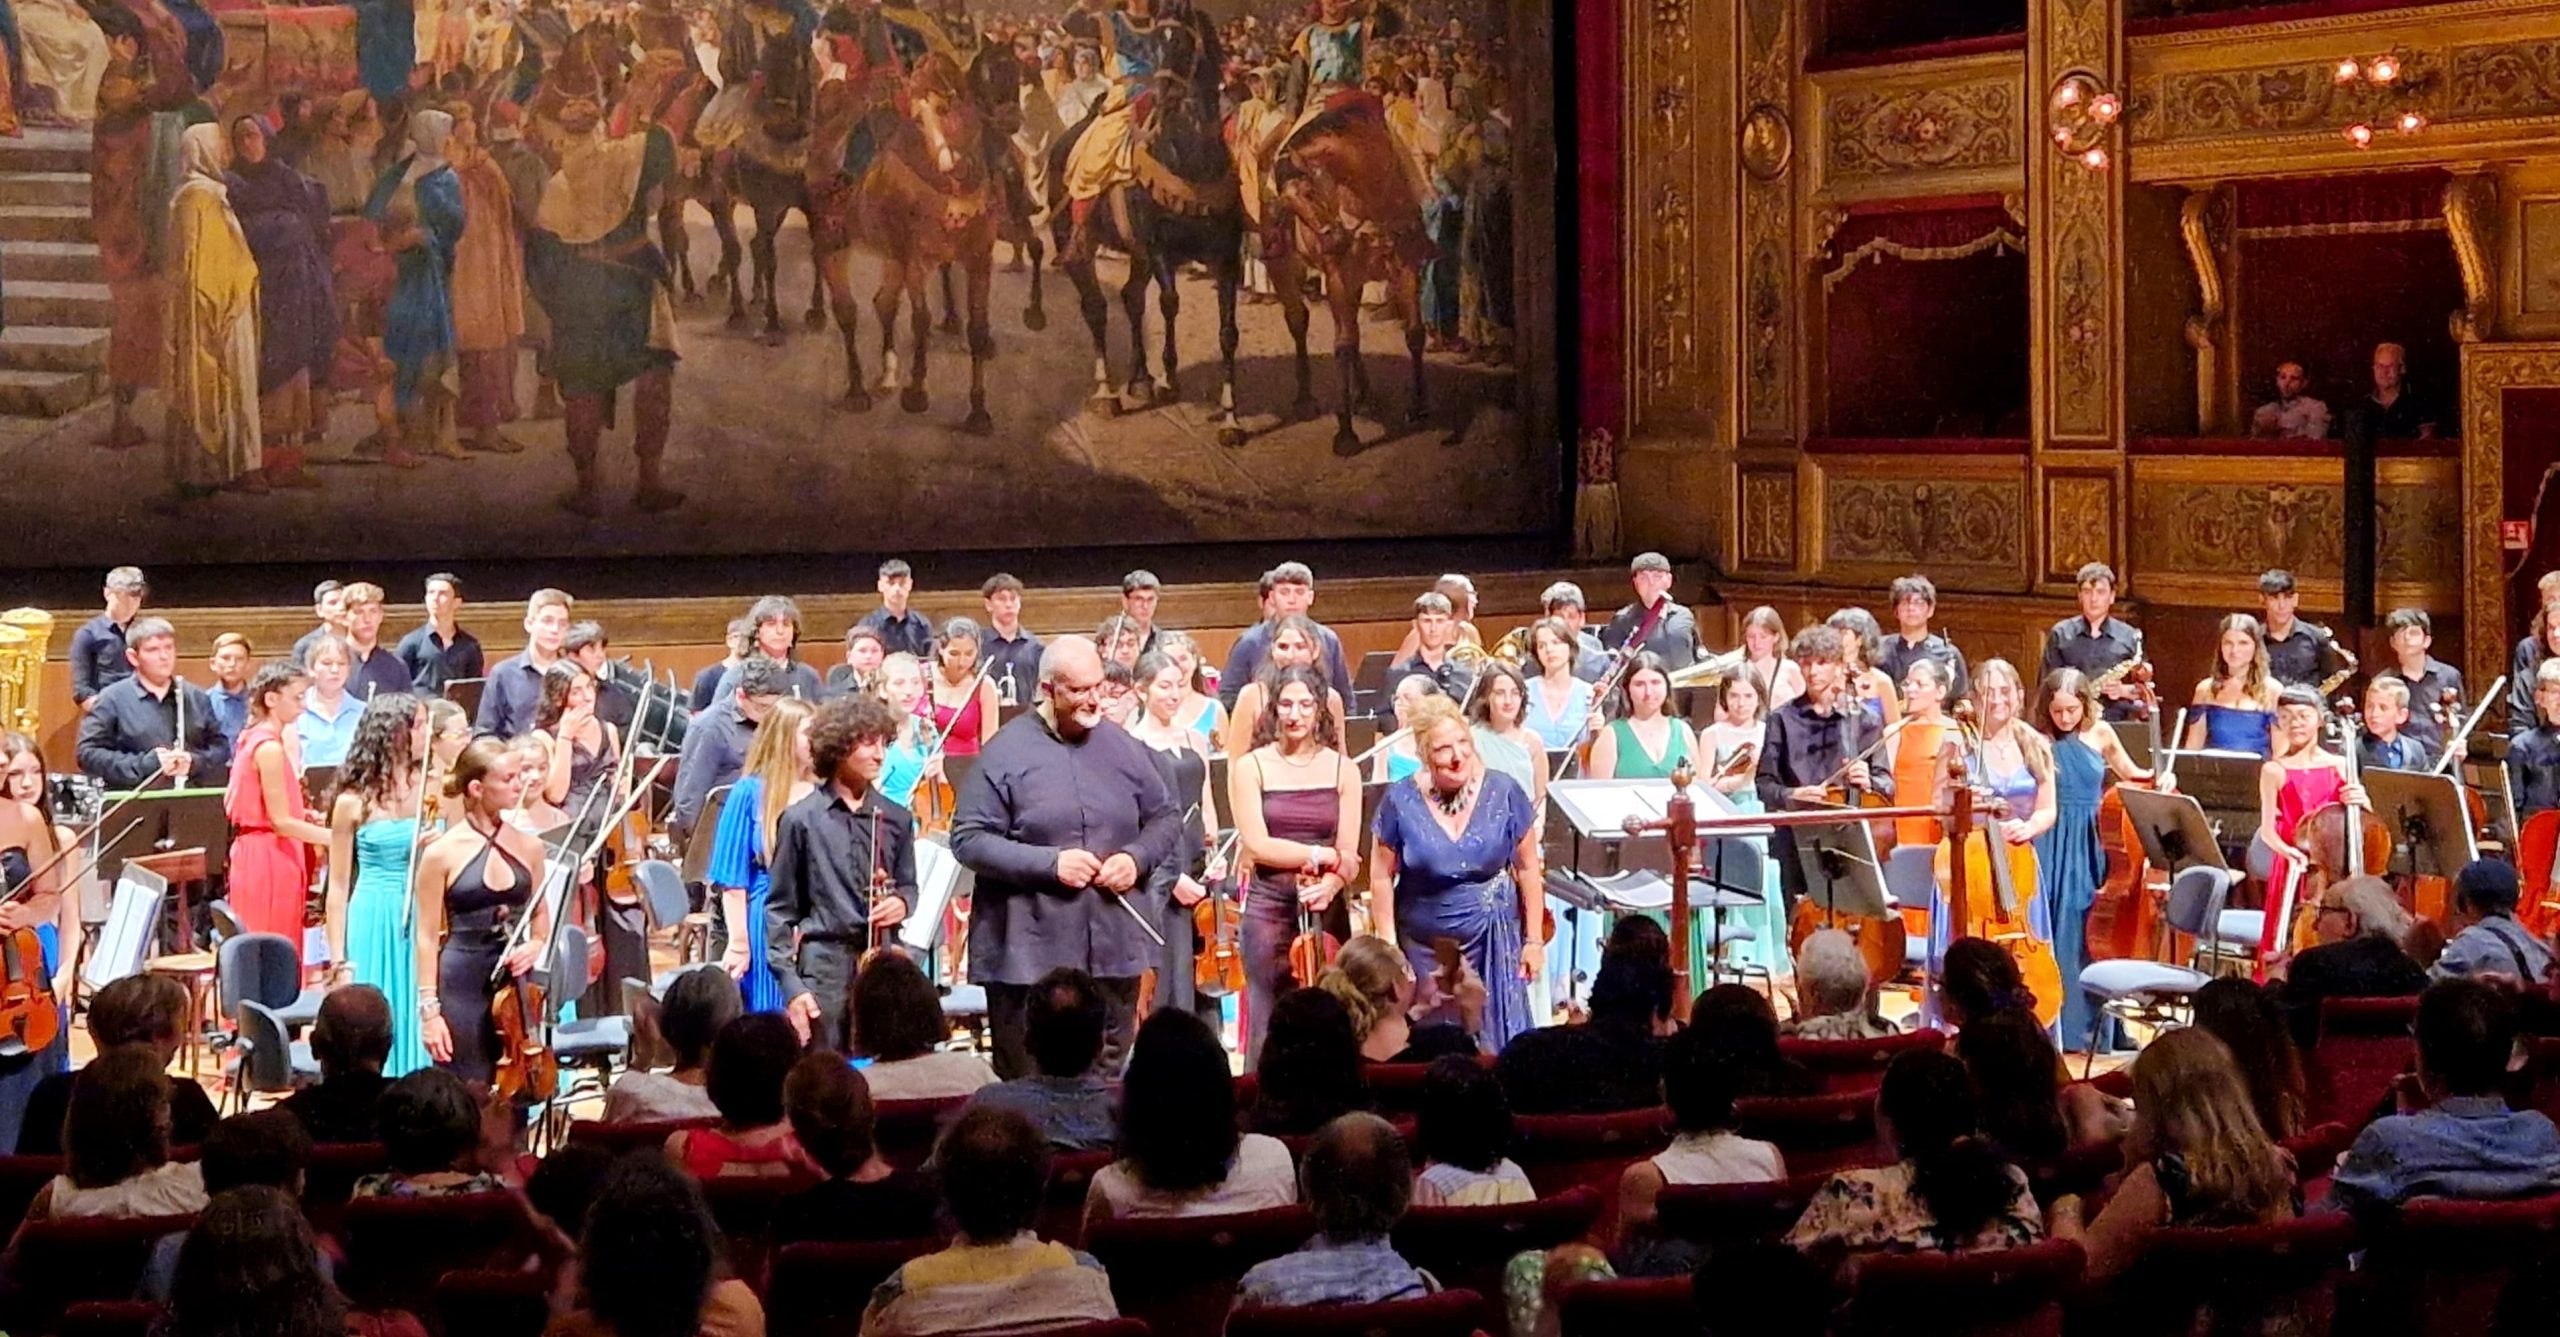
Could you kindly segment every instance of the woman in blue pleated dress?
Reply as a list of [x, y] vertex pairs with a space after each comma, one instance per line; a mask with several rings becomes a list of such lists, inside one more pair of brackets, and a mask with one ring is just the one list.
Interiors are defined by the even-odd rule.
[[767, 957], [766, 906], [770, 883], [768, 859], [776, 824], [782, 811], [817, 787], [806, 729], [816, 705], [795, 697], [778, 700], [754, 735], [740, 776], [723, 804], [705, 877], [719, 890], [728, 943], [721, 965], [738, 980], [747, 1010], [779, 1013], [786, 1003]]
[[2081, 672], [2064, 667], [2045, 677], [2035, 717], [2053, 739], [2056, 822], [2038, 843], [2040, 891], [2051, 924], [2053, 949], [2064, 986], [2059, 1045], [2066, 1050], [2086, 1050], [2098, 1041], [2095, 1010], [2077, 984], [2091, 959], [2086, 936], [2087, 917], [2106, 872], [2097, 815], [2109, 777], [2148, 781], [2150, 773], [2136, 765], [2113, 729], [2103, 721], [2095, 688]]
[[390, 1006], [394, 1036], [384, 1075], [395, 1078], [431, 1065], [420, 1030], [419, 987], [415, 965], [412, 872], [417, 844], [428, 714], [417, 697], [403, 692], [377, 695], [363, 710], [339, 773], [339, 787], [330, 807], [330, 851], [325, 913], [337, 983], [352, 982], [380, 989]]
[[[1709, 768], [1702, 777], [1738, 812], [1764, 811], [1754, 784], [1758, 754], [1766, 739], [1765, 709], [1758, 679], [1743, 673], [1724, 682], [1716, 719], [1699, 736], [1701, 751], [1708, 753]], [[1778, 864], [1767, 856], [1767, 838], [1755, 837], [1749, 843], [1761, 849], [1761, 906], [1732, 912], [1727, 924], [1750, 929], [1752, 939], [1728, 945], [1726, 963], [1765, 968], [1774, 978], [1792, 972]], [[1692, 961], [1705, 960], [1703, 952], [1712, 950], [1712, 939], [1706, 944], [1693, 944]], [[1693, 916], [1693, 938], [1714, 927]]]

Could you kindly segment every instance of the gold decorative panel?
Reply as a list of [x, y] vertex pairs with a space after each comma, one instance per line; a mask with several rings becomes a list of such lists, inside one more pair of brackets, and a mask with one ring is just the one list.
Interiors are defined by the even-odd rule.
[[1795, 368], [1798, 297], [1794, 225], [1793, 114], [1798, 42], [1797, 6], [1789, 0], [1743, 0], [1740, 75], [1740, 264], [1742, 436], [1763, 439], [1791, 439], [1795, 429]]
[[[2142, 37], [2131, 42], [2130, 169], [2138, 181], [2192, 180], [2250, 173], [2349, 170], [2546, 150], [2560, 129], [2560, 5], [2547, 0], [2470, 0]], [[2333, 77], [2340, 58], [2397, 52], [2407, 73], [2386, 89]], [[2399, 135], [2390, 124], [2404, 110], [2418, 111], [2429, 123], [2421, 134]], [[2351, 145], [2342, 131], [2361, 122], [2376, 130], [2370, 149]]]
[[2115, 526], [2115, 480], [2112, 475], [2051, 473], [2046, 476], [2046, 557], [2043, 574], [2048, 581], [2071, 581], [2080, 567], [2091, 562], [2112, 562]]
[[[2332, 603], [2343, 577], [2344, 531], [2342, 467], [2336, 459], [2289, 458], [2236, 461], [2225, 456], [2142, 458], [2134, 464], [2131, 506], [2131, 563], [2146, 599], [2246, 607], [2262, 571], [2279, 566], [2294, 573], [2313, 603]], [[2448, 607], [2459, 584], [2462, 499], [2454, 460], [2386, 459], [2377, 466], [2377, 580], [2383, 604]]]
[[2522, 388], [2560, 388], [2560, 343], [2500, 344], [2474, 343], [2461, 346], [2464, 426], [2459, 494], [2462, 498], [2460, 586], [2464, 596], [2464, 671], [2471, 680], [2486, 682], [2506, 666], [2507, 638], [2522, 631], [2507, 624], [2504, 554], [2500, 545], [2499, 522], [2504, 513], [2502, 458], [2504, 443], [2504, 391]]
[[[2119, 311], [2118, 219], [2120, 171], [2092, 170], [2055, 152], [2039, 151], [2029, 168], [2031, 205], [2041, 206], [2028, 231], [2035, 277], [2034, 350], [2040, 373], [2038, 424], [2041, 441], [2110, 442], [2114, 440]], [[2086, 74], [2104, 83], [2117, 76], [2117, 0], [2032, 0], [2027, 81], [2037, 97], [2067, 75]]]
[[1631, 425], [1637, 434], [1694, 425], [1710, 415], [1715, 389], [1705, 363], [1710, 342], [1701, 338], [1703, 249], [1699, 235], [1701, 96], [1693, 82], [1700, 65], [1690, 0], [1641, 0], [1625, 9], [1631, 72], [1627, 123], [1633, 160], [1630, 164], [1628, 310], [1634, 326]]
[[1819, 73], [1808, 78], [1821, 139], [1819, 193], [1833, 199], [2015, 191], [2023, 185], [2022, 71], [2014, 54]]
[[1880, 584], [1915, 570], [1927, 572], [1944, 587], [1960, 589], [2018, 588], [2028, 543], [2026, 464], [2024, 457], [1906, 459], [1824, 457], [1820, 463], [1821, 577], [1825, 581]]
[[1791, 465], [1744, 466], [1740, 471], [1740, 556], [1743, 566], [1792, 572], [1797, 560], [1797, 476]]

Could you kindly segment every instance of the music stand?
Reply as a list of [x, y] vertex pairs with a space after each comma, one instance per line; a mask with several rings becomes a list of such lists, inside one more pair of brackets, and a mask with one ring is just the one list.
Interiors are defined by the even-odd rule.
[[2173, 875], [2195, 865], [2228, 870], [2217, 834], [2196, 798], [2183, 792], [2167, 793], [2121, 785], [2116, 790], [2149, 862]]
[[2136, 766], [2146, 770], [2153, 768], [2155, 763], [2150, 730], [2146, 721], [2110, 721], [2106, 722]]
[[1804, 824], [1793, 828], [1795, 849], [1808, 900], [1822, 910], [1828, 920], [1839, 915], [1877, 919], [1891, 912], [1872, 830], [1866, 819]]
[[442, 693], [445, 698], [461, 706], [468, 718], [476, 721], [480, 704], [487, 682], [485, 677], [451, 679], [445, 683]]
[[942, 837], [929, 837], [916, 841], [917, 897], [911, 913], [895, 930], [897, 940], [915, 952], [931, 957], [942, 943], [949, 905], [974, 890], [974, 874], [959, 863]]
[[1231, 812], [1232, 803], [1229, 791], [1230, 759], [1222, 754], [1209, 759], [1209, 778], [1210, 796], [1213, 807], [1211, 816], [1212, 830], [1232, 830], [1235, 824]]
[[1549, 749], [1544, 754], [1544, 761], [1546, 766], [1547, 778], [1551, 784], [1562, 778], [1564, 773], [1572, 764], [1577, 754], [1573, 747], [1558, 749]]
[[1365, 782], [1362, 787], [1359, 850], [1364, 866], [1373, 853], [1375, 844], [1375, 821], [1384, 793], [1393, 781]]
[[998, 705], [999, 728], [1009, 724], [1032, 709], [1033, 703], [1026, 700], [1010, 705]]
[[153, 930], [168, 892], [168, 881], [150, 869], [139, 865], [121, 870], [108, 918], [99, 926], [82, 969], [80, 982], [92, 993], [120, 979], [140, 973], [152, 948]]
[[2459, 782], [2449, 776], [2375, 768], [2363, 771], [2360, 776], [2375, 812], [2396, 841], [2407, 844], [2412, 875], [2453, 877], [2478, 856], [2472, 824]]
[[2244, 845], [2258, 827], [2260, 819], [2259, 779], [2265, 759], [2254, 754], [2225, 750], [2203, 749], [2176, 753], [2174, 774], [2178, 792], [2194, 798], [2218, 841], [2234, 845]]
[[[122, 816], [129, 823], [121, 835], [108, 841], [98, 852], [97, 873], [102, 879], [118, 879], [127, 859], [166, 850], [201, 848], [205, 853], [207, 878], [219, 878], [226, 872], [230, 830], [223, 808], [224, 790], [218, 789], [153, 790], [136, 797]], [[110, 795], [111, 804], [124, 795]]]
[[1380, 736], [1380, 727], [1378, 721], [1367, 713], [1351, 715], [1345, 722], [1344, 754], [1348, 757], [1362, 757], [1371, 752]]

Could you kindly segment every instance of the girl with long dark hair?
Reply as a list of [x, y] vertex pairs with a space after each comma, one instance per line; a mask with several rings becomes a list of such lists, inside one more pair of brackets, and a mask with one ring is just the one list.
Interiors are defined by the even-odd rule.
[[409, 1006], [419, 995], [411, 882], [420, 835], [425, 714], [415, 696], [398, 692], [372, 701], [357, 724], [329, 810], [329, 862], [324, 911], [336, 983], [361, 983], [377, 988], [392, 1002], [393, 1046], [382, 1072], [393, 1079], [429, 1064], [417, 1007]]

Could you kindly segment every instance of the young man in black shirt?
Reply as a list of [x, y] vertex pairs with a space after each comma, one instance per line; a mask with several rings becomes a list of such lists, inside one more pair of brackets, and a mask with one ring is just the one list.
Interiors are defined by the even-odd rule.
[[909, 915], [917, 895], [913, 817], [872, 789], [901, 721], [886, 703], [867, 693], [826, 701], [807, 726], [813, 766], [826, 783], [784, 811], [776, 825], [767, 911], [768, 961], [779, 978], [787, 1015], [806, 1043], [850, 1051], [851, 986], [862, 957]]
[[104, 611], [75, 630], [69, 650], [74, 705], [85, 714], [98, 693], [134, 671], [126, 658], [128, 628], [138, 615], [147, 594], [147, 583], [140, 569], [128, 566], [109, 571], [103, 589]]

